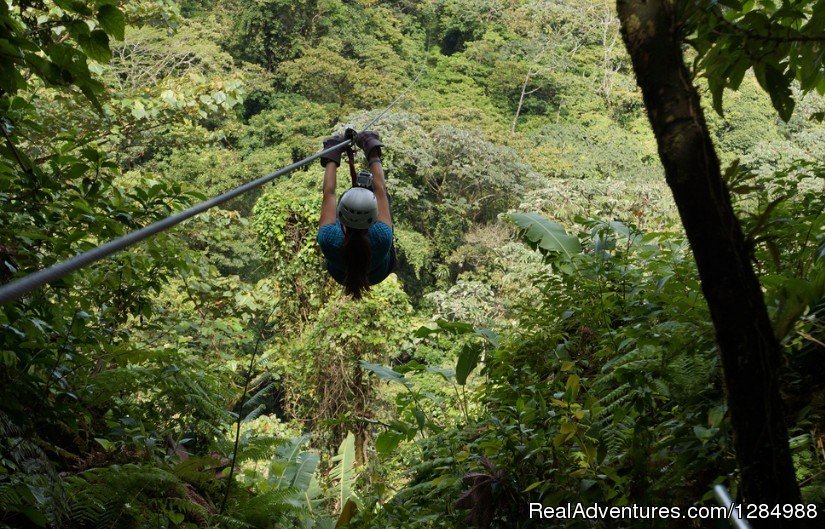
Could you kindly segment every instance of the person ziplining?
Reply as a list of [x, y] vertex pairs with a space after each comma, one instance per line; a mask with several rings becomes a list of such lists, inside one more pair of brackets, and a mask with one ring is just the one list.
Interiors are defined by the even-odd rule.
[[[381, 157], [382, 144], [377, 133], [370, 131], [364, 131], [355, 136], [355, 143], [364, 152], [370, 171], [364, 172], [352, 181], [354, 186], [341, 195], [340, 199], [336, 198], [337, 171], [341, 161], [341, 154], [349, 147], [343, 146], [319, 158], [324, 169], [323, 195], [317, 239], [325, 259], [328, 272], [353, 298], [360, 299], [368, 289], [384, 280], [392, 271], [395, 265], [395, 256], [393, 244], [393, 226]], [[341, 136], [333, 136], [323, 140], [324, 149], [339, 145], [346, 140]], [[354, 174], [351, 157], [350, 162]]]
[[[130, 247], [156, 234], [167, 230], [186, 220], [261, 186], [318, 158], [325, 168], [324, 191], [318, 240], [325, 256], [329, 273], [355, 298], [360, 298], [366, 290], [384, 280], [394, 269], [396, 261], [393, 243], [393, 228], [381, 159], [381, 142], [376, 132], [366, 131], [357, 135], [350, 127], [346, 137], [334, 136], [326, 139], [322, 151], [143, 227], [67, 259], [0, 286], [0, 304], [13, 302], [45, 284], [55, 282], [76, 271]], [[335, 192], [337, 169], [340, 164], [341, 154], [346, 151], [349, 157], [353, 188], [344, 193], [336, 206]], [[351, 143], [356, 143], [366, 154], [370, 170], [356, 177], [351, 148]], [[368, 126], [374, 123], [382, 116], [382, 111]]]

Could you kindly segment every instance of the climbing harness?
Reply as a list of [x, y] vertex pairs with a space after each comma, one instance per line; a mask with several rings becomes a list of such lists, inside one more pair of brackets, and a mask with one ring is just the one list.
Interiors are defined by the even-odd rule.
[[[193, 206], [181, 212], [164, 218], [140, 229], [51, 266], [30, 274], [0, 287], [0, 304], [11, 302], [44, 285], [58, 280], [75, 271], [132, 246], [143, 240], [166, 230], [186, 220], [272, 181], [321, 157], [344, 148], [349, 160], [351, 177], [354, 187], [360, 181], [355, 169], [352, 147], [357, 133], [351, 125], [346, 132], [344, 141], [287, 166]], [[415, 86], [424, 69], [423, 65], [413, 82], [382, 111], [362, 129], [367, 130]]]
[[356, 133], [354, 127], [350, 124], [345, 125], [345, 138], [349, 140], [350, 143], [345, 150], [347, 157], [352, 184], [353, 188], [356, 186], [357, 178], [354, 159], [354, 150], [352, 146], [355, 142]]
[[[373, 178], [371, 172], [366, 170], [356, 171], [354, 157], [354, 150], [351, 143], [345, 150], [347, 157], [352, 186], [350, 187], [360, 187], [368, 189], [372, 191], [372, 184]], [[350, 139], [354, 142], [354, 140], [357, 135], [354, 128], [350, 123], [345, 126], [345, 138]]]

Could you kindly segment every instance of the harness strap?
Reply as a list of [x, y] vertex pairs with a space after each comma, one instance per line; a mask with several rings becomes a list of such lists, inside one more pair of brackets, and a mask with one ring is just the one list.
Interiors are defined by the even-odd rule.
[[351, 177], [352, 187], [355, 187], [357, 184], [357, 173], [355, 168], [354, 155], [351, 145], [346, 148], [346, 153], [347, 155], [349, 168]]

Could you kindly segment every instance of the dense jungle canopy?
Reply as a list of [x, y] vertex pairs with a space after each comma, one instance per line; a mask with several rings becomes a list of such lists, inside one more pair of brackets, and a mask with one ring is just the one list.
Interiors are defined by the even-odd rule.
[[[397, 100], [373, 128], [381, 136], [399, 263], [395, 273], [355, 302], [328, 276], [316, 241], [323, 171], [316, 162], [155, 237], [0, 307], [0, 527], [97, 528], [279, 528], [728, 527], [719, 519], [540, 520], [529, 516], [528, 505], [715, 506], [712, 486], [722, 483], [737, 501], [785, 509], [749, 523], [758, 527], [825, 527], [825, 84], [825, 0], [266, 0], [3, 0], [0, 14], [0, 285], [18, 279], [319, 151], [322, 140], [350, 123], [359, 129]], [[350, 186], [346, 171], [339, 172], [339, 192]]]

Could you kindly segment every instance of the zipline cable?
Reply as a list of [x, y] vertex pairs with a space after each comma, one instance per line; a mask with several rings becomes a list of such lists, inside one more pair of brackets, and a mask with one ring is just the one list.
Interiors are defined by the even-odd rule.
[[[138, 230], [87, 251], [61, 262], [18, 279], [0, 287], [0, 304], [8, 303], [44, 285], [58, 280], [75, 271], [134, 245], [143, 240], [168, 229], [186, 220], [269, 182], [336, 150], [348, 147], [354, 143], [354, 138], [348, 138], [343, 142], [328, 148], [292, 164], [191, 207], [179, 213], [167, 217]], [[422, 65], [414, 80], [381, 112], [361, 129], [366, 131], [381, 118], [415, 86], [426, 66]]]
[[56, 281], [77, 270], [136, 244], [145, 239], [170, 228], [188, 219], [226, 202], [307, 164], [325, 155], [350, 145], [354, 140], [348, 139], [343, 142], [240, 186], [208, 200], [195, 205], [181, 212], [167, 217], [140, 229], [44, 269], [38, 271], [0, 287], [0, 304], [8, 303], [43, 285]]
[[374, 124], [382, 117], [416, 85], [421, 75], [425, 69], [426, 64], [422, 64], [415, 78], [386, 108], [361, 129], [364, 130], [369, 130], [372, 125]]

